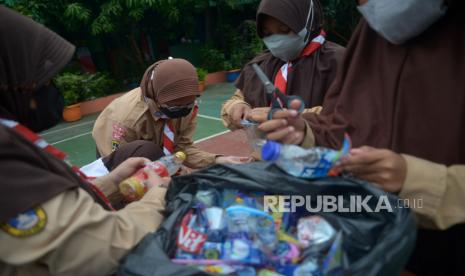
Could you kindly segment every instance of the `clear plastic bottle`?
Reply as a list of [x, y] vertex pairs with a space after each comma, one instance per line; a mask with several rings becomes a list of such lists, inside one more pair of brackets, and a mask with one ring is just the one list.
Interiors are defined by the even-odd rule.
[[147, 167], [153, 169], [159, 176], [164, 177], [171, 176], [173, 175], [181, 168], [182, 164], [186, 158], [186, 156], [184, 152], [177, 152], [173, 155], [167, 156], [165, 156], [156, 161], [152, 162], [147, 165]]
[[259, 153], [261, 151], [262, 147], [266, 142], [266, 134], [258, 129], [258, 123], [256, 122], [251, 121], [247, 120], [242, 120], [240, 124], [244, 127], [248, 142], [249, 146], [250, 146], [251, 150], [255, 151]]
[[273, 162], [287, 173], [294, 176], [309, 179], [323, 177], [331, 175], [330, 171], [336, 161], [340, 159], [340, 157], [348, 153], [350, 146], [350, 139], [344, 141], [343, 148], [339, 151], [318, 147], [307, 149], [294, 145], [284, 145], [273, 141], [269, 141], [262, 147], [262, 159], [266, 161], [271, 161]]
[[152, 170], [160, 176], [165, 177], [174, 175], [181, 167], [183, 162], [186, 158], [185, 153], [181, 152], [177, 152], [173, 155], [163, 157], [156, 161], [152, 162], [148, 164], [143, 168], [139, 170], [133, 175], [120, 183], [119, 188], [121, 193], [127, 201], [131, 202], [140, 199], [147, 192], [148, 188], [146, 181], [149, 178], [145, 171], [148, 168]]

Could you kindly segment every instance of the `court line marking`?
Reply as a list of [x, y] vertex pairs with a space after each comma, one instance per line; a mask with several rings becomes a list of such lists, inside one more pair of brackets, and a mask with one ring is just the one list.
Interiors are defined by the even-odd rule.
[[198, 143], [209, 139], [212, 138], [222, 135], [226, 133], [230, 132], [230, 130], [225, 130], [227, 131], [223, 131], [219, 133], [214, 134], [204, 138], [199, 139], [195, 141], [194, 142], [194, 143]]
[[[56, 145], [65, 142], [81, 137], [92, 133], [92, 131], [91, 131], [89, 132], [88, 132], [77, 135], [61, 140], [51, 143], [51, 145]], [[204, 141], [208, 139], [213, 138], [220, 135], [230, 132], [230, 130], [226, 130], [219, 133], [214, 134], [194, 141], [194, 143], [196, 143]]]
[[[66, 127], [59, 129], [54, 130], [42, 133], [41, 136], [45, 136], [51, 134], [66, 130], [90, 124], [92, 124], [96, 121], [94, 120], [92, 121], [90, 121], [74, 125]], [[217, 121], [223, 121], [219, 118], [213, 117], [211, 116], [198, 114], [197, 116], [202, 118], [209, 119]]]
[[85, 122], [82, 123], [70, 126], [59, 129], [54, 130], [42, 133], [41, 136], [43, 136], [59, 132], [64, 130], [71, 129], [75, 127], [77, 127], [87, 125], [95, 122], [95, 120], [91, 121]]
[[55, 142], [51, 143], [51, 145], [54, 145], [69, 141], [83, 136], [88, 135], [92, 133], [92, 131], [84, 133], [71, 137]]
[[[88, 132], [81, 134], [71, 137], [64, 139], [50, 144], [53, 145], [54, 145], [69, 141], [83, 136], [91, 134], [93, 132]], [[227, 130], [199, 139], [194, 141], [194, 143], [198, 143], [224, 134], [230, 132], [230, 130]]]
[[222, 119], [210, 116], [198, 114], [197, 116], [202, 118], [214, 120], [218, 121], [222, 121]]

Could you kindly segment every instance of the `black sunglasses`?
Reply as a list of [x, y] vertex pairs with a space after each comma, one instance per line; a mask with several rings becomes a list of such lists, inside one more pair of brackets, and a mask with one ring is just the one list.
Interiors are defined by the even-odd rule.
[[161, 106], [161, 107], [166, 109], [171, 112], [175, 112], [186, 109], [192, 109], [195, 105], [196, 102], [195, 101], [191, 103], [191, 104], [183, 106]]

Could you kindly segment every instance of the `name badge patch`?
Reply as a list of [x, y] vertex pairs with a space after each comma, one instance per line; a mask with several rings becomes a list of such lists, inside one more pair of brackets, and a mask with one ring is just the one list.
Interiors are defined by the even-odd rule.
[[30, 236], [38, 233], [45, 228], [47, 221], [47, 217], [45, 212], [42, 208], [38, 207], [36, 208], [32, 208], [24, 212], [9, 220], [5, 223], [0, 223], [0, 228], [7, 233], [13, 236], [17, 237], [21, 237]]

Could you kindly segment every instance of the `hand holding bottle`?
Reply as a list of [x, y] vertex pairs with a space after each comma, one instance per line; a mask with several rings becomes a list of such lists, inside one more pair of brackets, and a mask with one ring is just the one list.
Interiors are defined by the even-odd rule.
[[186, 155], [182, 152], [177, 152], [176, 154], [163, 157], [155, 162], [150, 162], [144, 167], [138, 170], [135, 174], [121, 182], [119, 186], [120, 191], [128, 202], [140, 199], [148, 190], [154, 186], [153, 184], [157, 182], [155, 175], [162, 177], [169, 177], [175, 174], [181, 167], [183, 162], [186, 158]]

